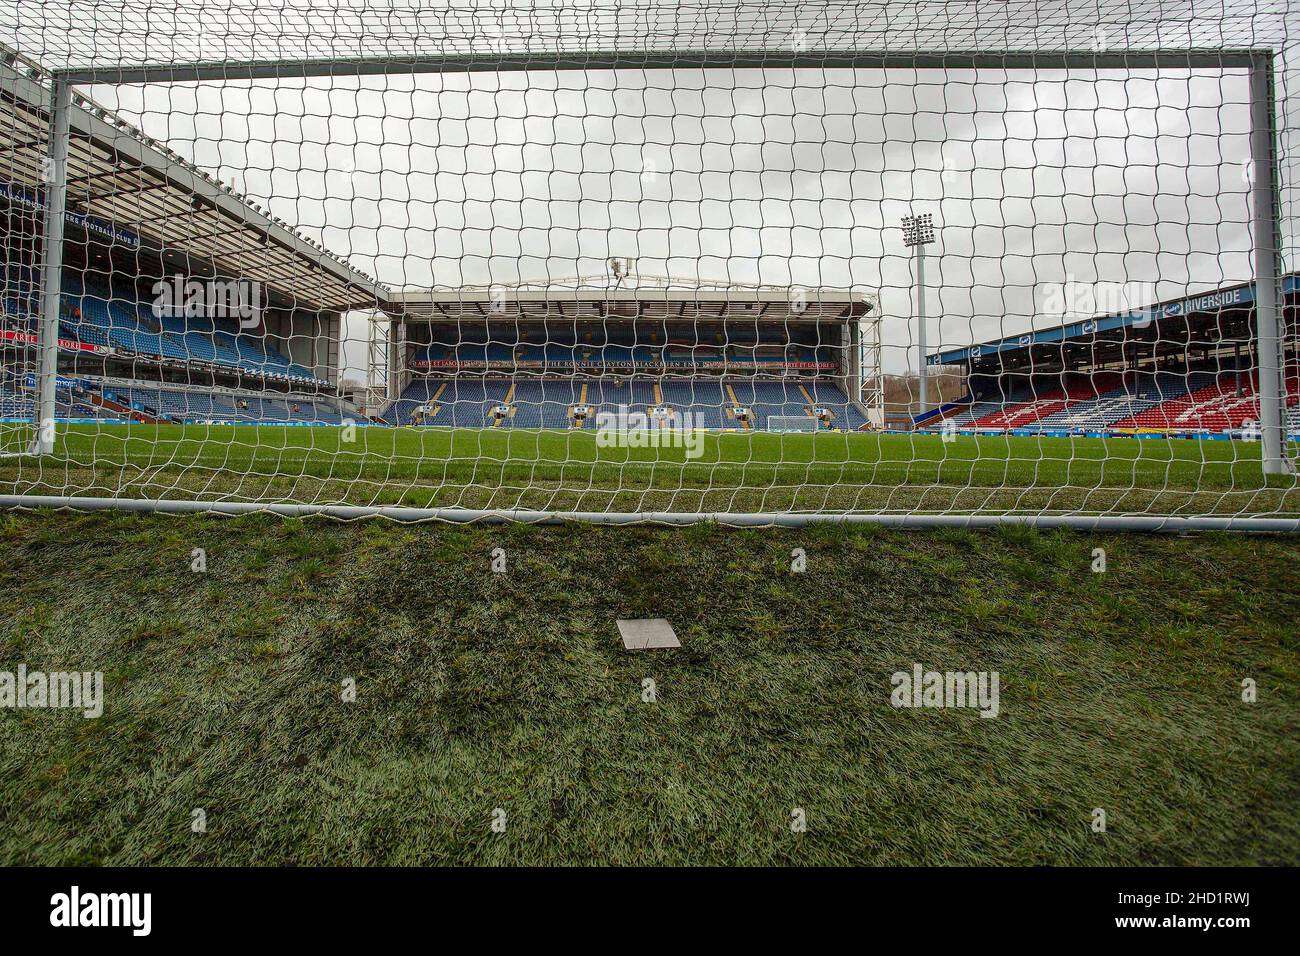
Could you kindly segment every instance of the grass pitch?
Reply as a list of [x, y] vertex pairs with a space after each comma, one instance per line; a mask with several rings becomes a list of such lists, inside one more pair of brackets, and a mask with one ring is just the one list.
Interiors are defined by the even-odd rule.
[[[1015, 437], [960, 437], [948, 443], [935, 435], [698, 433], [695, 447], [603, 447], [593, 431], [412, 428], [356, 428], [352, 442], [340, 427], [70, 425], [61, 431], [54, 457], [0, 459], [0, 488], [9, 493], [222, 499], [229, 500], [602, 511], [891, 511], [1298, 514], [1300, 498], [1295, 479], [1262, 480], [1257, 442]], [[23, 436], [9, 434], [10, 446]]]
[[[500, 527], [31, 513], [0, 518], [0, 670], [103, 670], [105, 715], [94, 721], [66, 711], [0, 710], [0, 862], [9, 864], [570, 863], [1300, 864], [1300, 545], [1295, 538], [890, 531], [836, 528], [761, 531]], [[972, 710], [897, 710], [890, 705], [891, 674], [913, 667], [999, 671], [1000, 716], [985, 720]], [[669, 616], [684, 644], [675, 652], [623, 652], [616, 617]], [[206, 549], [207, 572], [191, 571], [193, 548]], [[1090, 571], [1096, 547], [1107, 551], [1107, 572]], [[506, 573], [489, 570], [494, 548], [505, 550]], [[356, 679], [356, 703], [340, 700], [344, 679]], [[807, 572], [792, 573], [793, 549], [805, 549]], [[1242, 680], [1256, 682], [1257, 702], [1242, 702]], [[791, 831], [794, 809], [804, 810], [807, 832]], [[1090, 827], [1097, 807], [1106, 810], [1106, 833]], [[206, 812], [206, 833], [192, 832], [194, 810]], [[643, 701], [644, 679], [655, 681], [656, 701]], [[505, 832], [491, 830], [496, 809], [505, 812]]]

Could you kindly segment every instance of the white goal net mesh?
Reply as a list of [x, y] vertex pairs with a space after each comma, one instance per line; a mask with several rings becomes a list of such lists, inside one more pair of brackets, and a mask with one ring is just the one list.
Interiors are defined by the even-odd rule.
[[819, 430], [819, 424], [817, 419], [805, 416], [768, 415], [767, 420], [767, 430], [775, 432], [815, 432]]
[[1295, 255], [1298, 54], [1290, 4], [924, 3], [580, 3], [208, 2], [107, 6], [21, 0], [0, 13], [0, 212], [4, 251], [0, 392], [0, 499], [15, 505], [96, 499], [606, 515], [1297, 517], [1294, 462], [1300, 418], [1296, 329], [1300, 274]]

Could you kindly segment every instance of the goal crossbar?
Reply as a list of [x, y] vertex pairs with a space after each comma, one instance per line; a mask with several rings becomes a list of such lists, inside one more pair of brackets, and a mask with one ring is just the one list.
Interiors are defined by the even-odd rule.
[[431, 73], [657, 69], [947, 69], [1232, 69], [1272, 63], [1275, 53], [1266, 47], [1219, 50], [1197, 48], [1117, 51], [1068, 50], [1058, 51], [946, 51], [903, 53], [861, 49], [813, 51], [772, 48], [731, 51], [630, 52], [622, 51], [499, 53], [224, 61], [200, 61], [130, 65], [73, 67], [52, 71], [56, 78], [74, 84], [131, 84]]

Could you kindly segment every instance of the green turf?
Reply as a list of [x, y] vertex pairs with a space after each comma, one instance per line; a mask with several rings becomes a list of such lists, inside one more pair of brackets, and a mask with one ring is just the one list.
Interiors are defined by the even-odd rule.
[[[0, 863], [755, 863], [1300, 864], [1300, 655], [1300, 541], [1244, 536], [1175, 537], [856, 530], [762, 531], [496, 527], [35, 513], [0, 518], [0, 669], [103, 669], [106, 711], [98, 721], [54, 711], [0, 710]], [[918, 663], [934, 669], [998, 670], [1001, 715], [890, 707], [890, 674]], [[616, 616], [670, 616], [684, 644], [680, 651], [626, 654], [617, 640]], [[507, 574], [489, 572], [490, 552], [504, 548]], [[206, 548], [208, 572], [191, 572], [193, 548]], [[340, 701], [341, 681], [356, 678], [357, 703]], [[1257, 681], [1258, 703], [1241, 702], [1242, 679]], [[1107, 573], [1090, 572], [1095, 547], [1107, 550]], [[1107, 810], [1107, 833], [1089, 828], [1093, 808]], [[807, 573], [791, 573], [792, 549], [806, 551]], [[207, 832], [190, 832], [193, 809], [206, 810]], [[793, 808], [805, 810], [808, 832], [791, 832]], [[643, 679], [657, 682], [657, 702], [642, 702]], [[506, 832], [491, 832], [493, 809], [506, 811]]]
[[339, 427], [70, 425], [61, 431], [53, 458], [0, 458], [0, 492], [333, 503], [619, 511], [961, 511], [1300, 514], [1300, 495], [1294, 478], [1262, 480], [1258, 442], [1012, 437], [957, 437], [831, 433], [817, 434], [701, 433], [698, 458], [679, 448], [600, 447], [593, 431], [356, 428], [351, 443]]

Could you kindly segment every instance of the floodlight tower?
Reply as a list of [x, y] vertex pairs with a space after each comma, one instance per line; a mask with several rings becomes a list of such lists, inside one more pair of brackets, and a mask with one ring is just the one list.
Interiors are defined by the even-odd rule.
[[617, 287], [632, 273], [634, 266], [634, 260], [624, 257], [611, 257], [607, 259], [607, 265], [614, 279], [614, 286]]
[[925, 246], [934, 242], [936, 235], [931, 214], [904, 217], [902, 221], [904, 246], [916, 248], [916, 307], [918, 331], [920, 404], [920, 412], [924, 413], [928, 407], [927, 343], [926, 339], [924, 257]]

